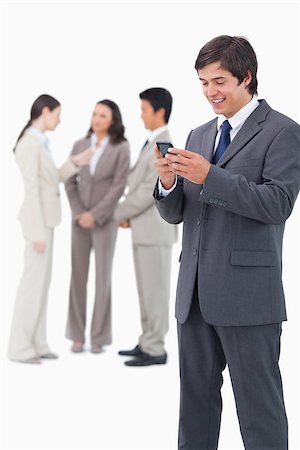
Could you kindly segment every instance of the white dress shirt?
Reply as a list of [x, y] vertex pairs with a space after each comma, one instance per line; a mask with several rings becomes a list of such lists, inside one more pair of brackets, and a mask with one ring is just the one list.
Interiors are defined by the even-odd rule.
[[[237, 111], [235, 115], [228, 119], [227, 117], [222, 114], [218, 116], [217, 123], [217, 127], [218, 131], [216, 136], [214, 148], [214, 154], [217, 147], [220, 139], [221, 133], [221, 126], [225, 120], [229, 120], [228, 121], [232, 128], [230, 131], [230, 138], [231, 142], [240, 130], [246, 120], [259, 105], [259, 103], [256, 96], [253, 96], [250, 102], [249, 102], [243, 107], [238, 111]], [[177, 175], [174, 185], [168, 190], [164, 189], [160, 181], [158, 186], [159, 188], [159, 194], [165, 197], [174, 190], [177, 184]]]
[[256, 96], [254, 96], [249, 103], [248, 103], [237, 112], [236, 111], [235, 115], [228, 119], [227, 117], [222, 114], [218, 116], [217, 122], [217, 126], [218, 132], [215, 140], [214, 153], [218, 145], [220, 139], [221, 133], [221, 126], [225, 120], [229, 120], [228, 121], [232, 128], [230, 131], [230, 140], [231, 142], [240, 130], [246, 120], [250, 115], [259, 105], [259, 103]]
[[51, 150], [49, 144], [49, 140], [45, 133], [40, 130], [39, 130], [33, 126], [30, 126], [27, 130], [27, 131], [38, 139], [42, 143], [44, 148], [48, 155], [51, 159], [53, 162], [53, 158]]
[[95, 133], [94, 132], [91, 136], [90, 141], [91, 148], [93, 153], [92, 152], [92, 157], [91, 157], [89, 166], [91, 175], [95, 175], [96, 167], [98, 163], [100, 158], [102, 157], [104, 150], [108, 144], [111, 137], [107, 136], [101, 140], [98, 146], [97, 145], [97, 137]]
[[154, 141], [157, 136], [163, 132], [168, 130], [168, 125], [164, 125], [164, 126], [157, 128], [153, 130], [149, 133], [148, 138], [147, 137], [148, 142]]

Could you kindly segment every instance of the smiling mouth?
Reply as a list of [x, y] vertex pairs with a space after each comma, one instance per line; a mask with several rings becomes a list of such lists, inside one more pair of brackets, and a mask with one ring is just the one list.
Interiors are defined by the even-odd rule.
[[211, 99], [210, 101], [214, 104], [218, 104], [222, 103], [225, 99], [226, 98], [223, 98], [219, 99]]

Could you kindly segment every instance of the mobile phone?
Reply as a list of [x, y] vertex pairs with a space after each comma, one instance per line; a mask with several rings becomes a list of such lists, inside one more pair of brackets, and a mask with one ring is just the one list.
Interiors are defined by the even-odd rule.
[[168, 141], [156, 141], [156, 144], [160, 151], [163, 157], [168, 153], [168, 148], [173, 147], [172, 143]]

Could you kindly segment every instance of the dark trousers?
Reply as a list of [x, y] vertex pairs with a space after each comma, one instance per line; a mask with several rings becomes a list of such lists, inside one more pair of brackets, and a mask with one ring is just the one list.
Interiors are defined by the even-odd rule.
[[178, 324], [179, 359], [180, 363], [180, 412], [178, 448], [182, 450], [217, 450], [222, 407], [222, 402], [220, 390], [223, 382], [222, 373], [227, 363], [228, 366], [236, 404], [242, 438], [246, 450], [288, 450], [288, 428], [283, 397], [281, 377], [278, 364], [280, 349], [281, 324], [272, 324], [256, 326], [226, 327], [209, 325], [204, 320], [199, 308], [198, 297], [196, 293], [187, 321], [183, 324]]

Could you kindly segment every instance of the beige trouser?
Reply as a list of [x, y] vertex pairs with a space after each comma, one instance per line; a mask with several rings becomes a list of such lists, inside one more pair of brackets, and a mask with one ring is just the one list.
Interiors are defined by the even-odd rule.
[[73, 224], [72, 229], [72, 273], [71, 278], [69, 304], [66, 333], [66, 338], [76, 341], [85, 342], [86, 313], [87, 307], [87, 285], [89, 268], [90, 254], [93, 248], [95, 255], [95, 265], [96, 275], [95, 298], [91, 325], [90, 336], [91, 344], [99, 346], [111, 344], [112, 340], [111, 323], [111, 275], [113, 258], [117, 233], [117, 225], [111, 221], [100, 227], [98, 226], [91, 230], [81, 228], [78, 224]]
[[32, 241], [26, 240], [25, 252], [24, 269], [23, 274], [18, 287], [14, 309], [10, 335], [8, 353], [9, 360], [22, 361], [34, 357], [45, 354], [49, 351], [46, 335], [46, 320], [48, 289], [50, 284], [53, 247], [53, 228], [46, 228], [46, 251], [43, 253], [39, 253], [32, 248]]
[[161, 355], [165, 353], [164, 340], [169, 324], [169, 306], [170, 284], [171, 260], [172, 246], [133, 245], [134, 262], [140, 307], [142, 334], [139, 339], [139, 344], [143, 351], [153, 356]]

